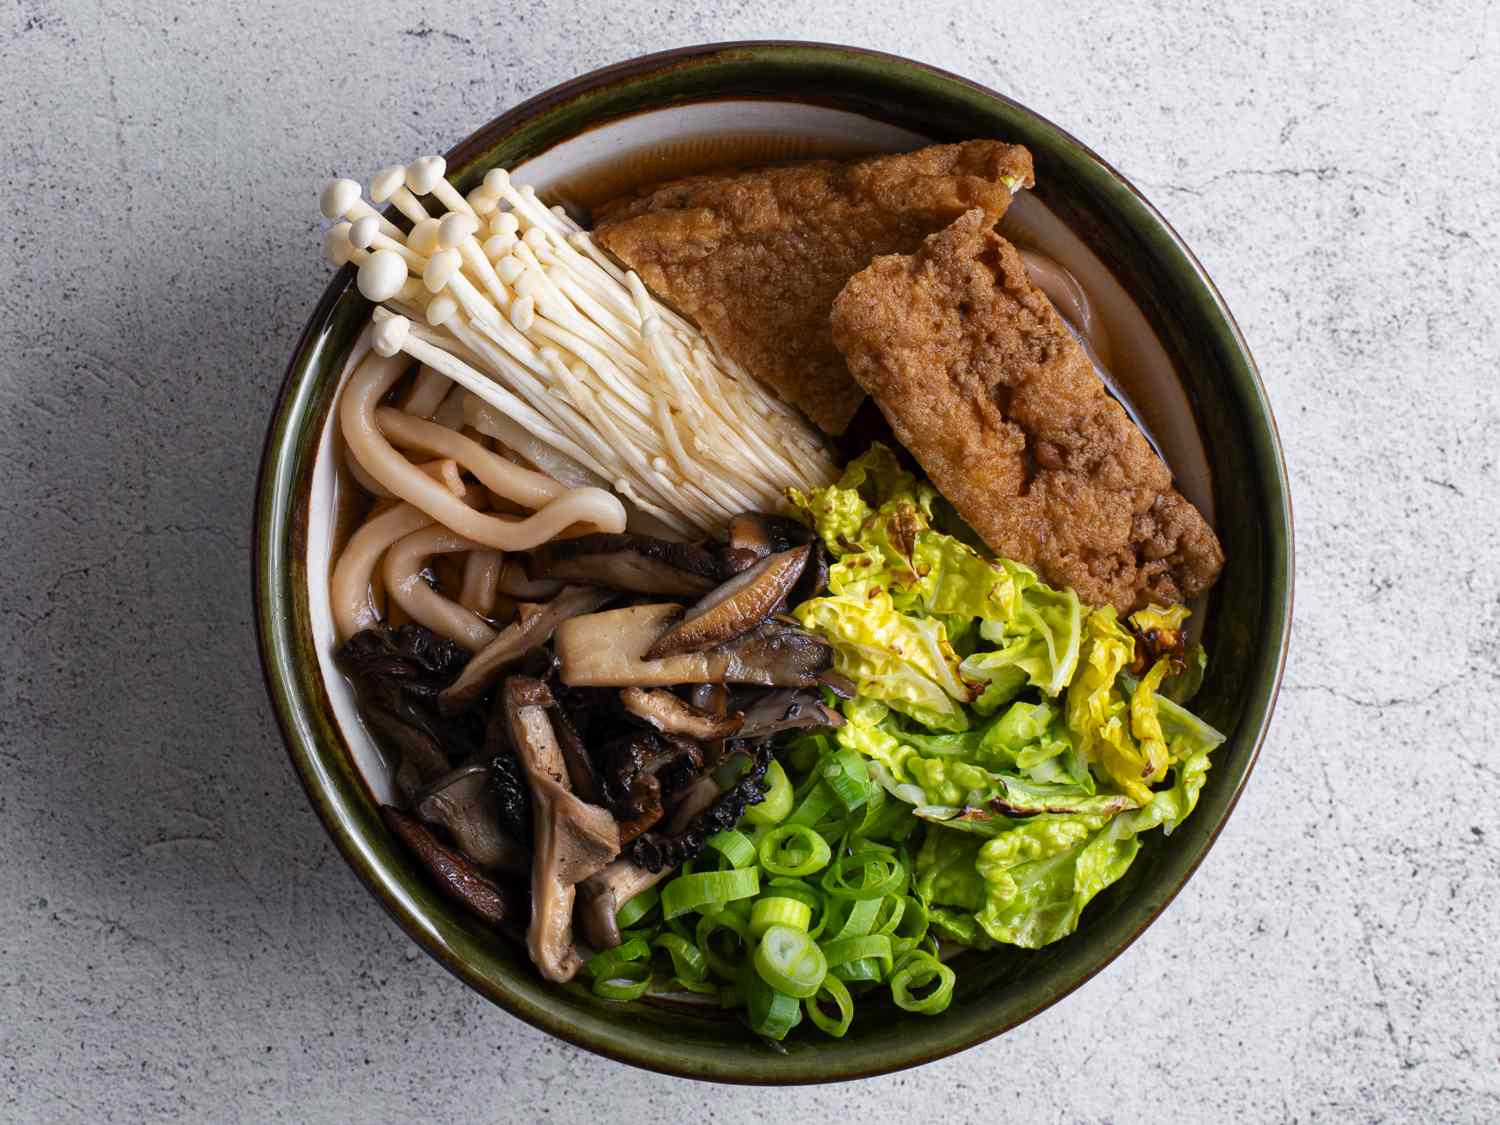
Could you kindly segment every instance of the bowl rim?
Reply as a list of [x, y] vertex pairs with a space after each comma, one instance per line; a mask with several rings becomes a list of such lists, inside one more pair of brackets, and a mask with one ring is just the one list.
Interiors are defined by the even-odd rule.
[[[1280, 613], [1268, 613], [1269, 633], [1261, 645], [1275, 645], [1268, 681], [1242, 717], [1255, 725], [1243, 766], [1208, 837], [1160, 898], [1112, 949], [1016, 1015], [933, 1049], [914, 1039], [913, 1045], [872, 1065], [857, 1060], [841, 1065], [832, 1057], [799, 1067], [777, 1066], [790, 1060], [766, 1052], [764, 1069], [704, 1072], [652, 1051], [649, 1042], [627, 1035], [594, 1034], [480, 976], [437, 932], [395, 872], [386, 870], [356, 812], [336, 796], [340, 779], [330, 772], [308, 712], [326, 707], [321, 678], [315, 678], [320, 698], [305, 699], [297, 686], [296, 653], [290, 609], [294, 563], [304, 555], [305, 528], [297, 527], [291, 485], [299, 436], [293, 429], [317, 386], [316, 364], [336, 309], [354, 282], [347, 265], [330, 280], [297, 340], [268, 422], [256, 485], [251, 548], [258, 649], [265, 684], [287, 751], [306, 795], [347, 864], [403, 930], [445, 968], [497, 1006], [542, 1031], [597, 1054], [659, 1073], [699, 1080], [755, 1085], [813, 1084], [877, 1076], [943, 1058], [999, 1036], [1055, 1004], [1106, 968], [1158, 918], [1202, 863], [1231, 816], [1256, 763], [1272, 719], [1287, 661], [1295, 585], [1295, 548], [1290, 489], [1278, 427], [1256, 363], [1231, 311], [1201, 264], [1170, 224], [1128, 179], [1070, 133], [1017, 101], [958, 74], [898, 55], [838, 44], [787, 40], [743, 40], [680, 47], [606, 65], [545, 90], [502, 113], [458, 143], [446, 157], [457, 168], [497, 145], [542, 113], [608, 87], [684, 66], [711, 66], [732, 54], [803, 54], [819, 64], [854, 58], [957, 85], [1031, 119], [1127, 191], [1137, 216], [1164, 238], [1164, 252], [1176, 257], [1223, 326], [1252, 421], [1261, 423], [1267, 507], [1281, 518], [1267, 549], [1266, 601], [1281, 593]], [[610, 118], [603, 117], [586, 121], [584, 130]]]

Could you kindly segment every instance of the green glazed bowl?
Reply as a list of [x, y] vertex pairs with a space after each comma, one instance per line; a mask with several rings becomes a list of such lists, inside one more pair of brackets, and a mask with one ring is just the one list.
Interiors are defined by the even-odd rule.
[[787, 154], [880, 148], [990, 136], [1027, 145], [1035, 156], [1038, 208], [1069, 229], [1131, 298], [1161, 363], [1125, 382], [1185, 489], [1214, 519], [1230, 562], [1203, 612], [1210, 676], [1194, 707], [1230, 737], [1217, 752], [1196, 812], [1170, 840], [1153, 833], [1126, 877], [1091, 903], [1075, 936], [1044, 949], [964, 956], [953, 1006], [938, 1018], [909, 1015], [872, 996], [843, 1040], [828, 1039], [804, 1023], [777, 1052], [753, 1037], [735, 1019], [692, 1016], [644, 1003], [617, 1005], [596, 999], [582, 986], [553, 987], [535, 973], [522, 949], [498, 937], [440, 896], [380, 821], [378, 762], [350, 709], [347, 688], [326, 665], [328, 640], [317, 593], [328, 574], [329, 506], [330, 413], [341, 374], [370, 313], [347, 268], [334, 278], [296, 346], [269, 428], [258, 486], [254, 554], [259, 640], [269, 692], [296, 770], [319, 817], [354, 870], [407, 933], [456, 976], [507, 1011], [542, 1030], [606, 1056], [664, 1073], [725, 1082], [777, 1084], [832, 1082], [889, 1072], [946, 1056], [1005, 1032], [1068, 994], [1119, 955], [1167, 905], [1200, 863], [1234, 807], [1266, 731], [1284, 665], [1292, 601], [1292, 527], [1286, 475], [1274, 421], [1252, 357], [1221, 297], [1187, 248], [1139, 192], [1079, 141], [1017, 103], [962, 78], [901, 58], [837, 46], [768, 42], [702, 46], [641, 58], [576, 79], [499, 116], [448, 154], [450, 176], [466, 191], [492, 166], [525, 167], [526, 179], [562, 197], [629, 151], [635, 179], [723, 157], [713, 138], [732, 136], [750, 153], [768, 131], [798, 134]]

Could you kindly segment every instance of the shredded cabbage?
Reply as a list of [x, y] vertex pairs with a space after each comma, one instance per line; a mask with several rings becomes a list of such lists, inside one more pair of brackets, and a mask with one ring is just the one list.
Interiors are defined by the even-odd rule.
[[[837, 669], [856, 684], [856, 697], [841, 704], [846, 723], [819, 741], [819, 755], [855, 752], [868, 761], [871, 779], [925, 825], [913, 868], [913, 888], [927, 909], [931, 928], [949, 939], [982, 949], [1001, 942], [1034, 949], [1070, 934], [1090, 901], [1124, 874], [1140, 849], [1140, 834], [1159, 827], [1168, 835], [1193, 811], [1221, 734], [1182, 706], [1199, 689], [1206, 661], [1201, 647], [1182, 644], [1187, 608], [1149, 606], [1122, 623], [1111, 608], [1084, 608], [1072, 591], [1053, 589], [1017, 562], [989, 559], [963, 538], [933, 525], [937, 494], [878, 445], [848, 466], [837, 485], [791, 496], [833, 556], [828, 594], [795, 607], [797, 620], [833, 642]], [[1149, 637], [1156, 651], [1175, 652], [1136, 675], [1137, 636]]]

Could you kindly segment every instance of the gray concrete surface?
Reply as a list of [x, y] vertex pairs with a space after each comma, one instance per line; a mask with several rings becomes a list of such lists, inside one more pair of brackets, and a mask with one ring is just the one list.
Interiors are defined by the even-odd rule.
[[[0, 1120], [22, 1121], [656, 1120], [1479, 1121], [1500, 1119], [1500, 752], [1500, 523], [1497, 493], [1500, 248], [1500, 15], [1462, 0], [1341, 5], [934, 0], [923, 7], [883, 0], [788, 11], [741, 3], [207, 5], [6, 0], [0, 7], [0, 881]], [[262, 426], [295, 335], [324, 283], [313, 195], [326, 177], [445, 147], [499, 110], [574, 73], [670, 44], [787, 34], [883, 47], [972, 75], [1027, 102], [1099, 148], [1152, 196], [1217, 278], [1261, 361], [1287, 446], [1299, 519], [1299, 597], [1293, 660], [1263, 761], [1223, 839], [1172, 909], [1128, 954], [1078, 994], [999, 1042], [916, 1072], [841, 1088], [770, 1092], [709, 1088], [618, 1067], [547, 1039], [468, 994], [397, 931], [336, 856], [293, 779], [262, 695], [249, 604], [249, 510]]]

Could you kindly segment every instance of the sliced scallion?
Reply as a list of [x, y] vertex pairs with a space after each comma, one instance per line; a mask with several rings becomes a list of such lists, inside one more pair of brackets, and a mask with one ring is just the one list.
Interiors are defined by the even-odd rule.
[[[809, 1019], [821, 1030], [832, 1037], [841, 1038], [846, 1033], [852, 1021], [854, 1011], [853, 1000], [847, 988], [839, 978], [830, 975], [823, 979], [815, 996], [803, 1000], [803, 1007]], [[833, 1002], [838, 1011], [838, 1018], [831, 1017], [823, 1006], [825, 997]]]
[[956, 977], [954, 971], [930, 954], [923, 952], [909, 954], [892, 976], [890, 982], [893, 1001], [902, 1009], [922, 1014], [937, 1014], [945, 1010], [951, 1002]]
[[772, 759], [765, 773], [765, 779], [769, 787], [760, 802], [746, 807], [743, 819], [750, 824], [766, 827], [778, 824], [788, 816], [792, 810], [794, 797], [792, 785], [779, 761]]
[[758, 849], [761, 866], [772, 875], [800, 877], [813, 874], [823, 869], [832, 857], [832, 850], [828, 842], [810, 826], [790, 822], [772, 829], [762, 837]]
[[806, 903], [796, 898], [771, 895], [765, 895], [756, 899], [752, 907], [749, 925], [751, 936], [758, 938], [772, 925], [784, 925], [805, 933], [811, 921], [812, 911]]
[[752, 897], [759, 892], [759, 874], [755, 867], [725, 871], [704, 872], [678, 876], [666, 884], [661, 893], [661, 902], [664, 918], [671, 919], [689, 911], [722, 906], [732, 901]]
[[774, 990], [799, 998], [813, 996], [827, 971], [827, 962], [821, 949], [806, 933], [783, 925], [773, 925], [766, 930], [755, 947], [753, 964], [759, 977]]

